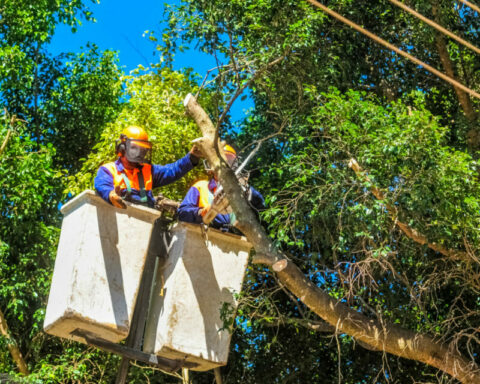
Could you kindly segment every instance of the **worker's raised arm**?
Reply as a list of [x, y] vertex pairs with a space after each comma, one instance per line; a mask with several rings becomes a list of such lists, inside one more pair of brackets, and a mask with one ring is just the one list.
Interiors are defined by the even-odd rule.
[[163, 186], [173, 182], [179, 179], [191, 170], [192, 170], [194, 166], [198, 164], [199, 158], [192, 154], [193, 153], [188, 153], [187, 155], [173, 163], [164, 165], [152, 165], [152, 170], [153, 188]]

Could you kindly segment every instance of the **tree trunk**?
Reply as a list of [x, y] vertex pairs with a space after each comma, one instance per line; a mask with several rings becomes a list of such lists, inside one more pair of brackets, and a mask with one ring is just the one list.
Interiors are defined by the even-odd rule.
[[0, 333], [5, 339], [9, 350], [12, 357], [15, 362], [20, 373], [24, 375], [29, 375], [29, 371], [27, 366], [19, 349], [15, 341], [9, 333], [8, 326], [5, 319], [2, 311], [0, 309]]
[[192, 382], [190, 378], [189, 371], [187, 368], [182, 368], [182, 384], [192, 384]]
[[[455, 73], [454, 66], [449, 54], [445, 38], [442, 33], [435, 31], [435, 44], [443, 67], [445, 72], [448, 76], [457, 80]], [[473, 123], [477, 120], [477, 114], [474, 109], [469, 95], [458, 87], [454, 86], [454, 89], [465, 116], [470, 123]], [[467, 137], [467, 143], [471, 151], [480, 150], [480, 131], [472, 124], [472, 126], [468, 132]], [[439, 12], [437, 3], [435, 1], [431, 1], [433, 15], [436, 22], [439, 23]]]
[[223, 380], [222, 378], [221, 371], [220, 367], [216, 367], [218, 368], [214, 368], [214, 372], [215, 380], [216, 384], [223, 384]]
[[203, 135], [197, 142], [222, 184], [224, 190], [238, 221], [238, 227], [252, 244], [255, 250], [253, 262], [271, 267], [277, 274], [279, 281], [315, 313], [338, 330], [351, 336], [376, 349], [385, 351], [402, 357], [419, 361], [435, 367], [451, 375], [463, 383], [473, 384], [480, 383], [480, 372], [474, 362], [469, 361], [457, 352], [455, 348], [449, 349], [441, 343], [428, 336], [389, 324], [380, 323], [335, 300], [309, 280], [293, 262], [277, 251], [245, 200], [238, 182], [233, 172], [222, 158], [218, 156], [220, 152], [219, 143], [214, 141], [216, 132], [215, 127], [208, 116], [192, 95], [188, 95], [184, 103], [187, 113], [198, 125]]

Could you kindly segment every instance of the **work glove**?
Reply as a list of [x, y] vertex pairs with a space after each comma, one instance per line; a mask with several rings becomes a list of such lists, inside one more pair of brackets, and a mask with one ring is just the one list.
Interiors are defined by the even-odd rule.
[[121, 196], [121, 189], [119, 185], [117, 185], [114, 190], [111, 191], [109, 195], [109, 199], [113, 206], [114, 206], [121, 209], [125, 209], [128, 207], [127, 206]]
[[210, 205], [207, 206], [203, 208], [201, 208], [198, 210], [198, 214], [202, 217], [202, 221], [203, 223], [203, 219], [210, 209]]
[[204, 158], [205, 157], [203, 153], [198, 146], [194, 144], [189, 153], [191, 161], [194, 166], [198, 165], [199, 161], [200, 158]]

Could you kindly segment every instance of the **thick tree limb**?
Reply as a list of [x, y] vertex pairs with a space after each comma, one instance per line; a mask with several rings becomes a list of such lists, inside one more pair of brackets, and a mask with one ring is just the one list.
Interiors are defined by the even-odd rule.
[[451, 350], [441, 343], [428, 336], [405, 329], [392, 324], [383, 324], [351, 309], [342, 303], [338, 302], [311, 282], [291, 261], [284, 259], [274, 264], [272, 268], [285, 286], [301, 299], [300, 300], [327, 322], [335, 326], [340, 331], [347, 334], [377, 350], [382, 350], [402, 357], [419, 361], [435, 367], [448, 373], [462, 382], [471, 384], [480, 382], [480, 373], [476, 365], [462, 356], [455, 349]]
[[[425, 245], [429, 248], [453, 260], [459, 260], [467, 262], [472, 261], [472, 258], [467, 253], [462, 251], [449, 249], [435, 242], [430, 242], [426, 236], [397, 219], [397, 209], [392, 204], [384, 203], [385, 207], [387, 208], [388, 212], [395, 224], [408, 238], [421, 245]], [[360, 180], [368, 182], [371, 186], [369, 191], [379, 200], [384, 201], [384, 194], [377, 187], [373, 185], [371, 181], [356, 160], [353, 157], [349, 162], [349, 166], [355, 173]]]
[[419, 361], [437, 368], [451, 375], [464, 383], [472, 384], [480, 382], [480, 371], [474, 362], [468, 360], [454, 349], [449, 349], [443, 344], [426, 335], [421, 334], [390, 324], [386, 324], [373, 320], [341, 303], [334, 299], [310, 281], [298, 267], [275, 249], [269, 238], [261, 226], [244, 198], [240, 187], [234, 174], [217, 155], [218, 145], [214, 140], [216, 132], [213, 124], [206, 113], [190, 94], [184, 101], [187, 115], [193, 118], [202, 132], [203, 138], [196, 143], [202, 150], [217, 176], [220, 180], [239, 223], [238, 227], [245, 235], [252, 244], [256, 252], [253, 258], [253, 262], [269, 266], [277, 274], [278, 280], [310, 309], [337, 330], [347, 334], [376, 349], [385, 351], [402, 357]]
[[15, 341], [10, 334], [8, 328], [5, 318], [2, 311], [0, 309], [0, 334], [5, 338], [8, 348], [13, 359], [16, 364], [19, 371], [21, 373], [24, 375], [29, 375], [29, 371], [27, 366], [23, 358], [22, 354], [17, 345]]
[[267, 236], [264, 230], [258, 222], [250, 207], [244, 198], [243, 193], [236, 177], [233, 172], [222, 159], [218, 157], [217, 152], [221, 153], [218, 142], [214, 144], [216, 133], [216, 129], [212, 122], [206, 113], [193, 97], [190, 93], [185, 99], [184, 104], [187, 114], [195, 121], [202, 131], [203, 137], [195, 141], [195, 144], [200, 147], [207, 159], [214, 172], [222, 182], [222, 185], [239, 223], [237, 228], [244, 233], [246, 237], [255, 241], [256, 256], [254, 257], [257, 262], [270, 265], [277, 261], [279, 256], [273, 250], [272, 245]]

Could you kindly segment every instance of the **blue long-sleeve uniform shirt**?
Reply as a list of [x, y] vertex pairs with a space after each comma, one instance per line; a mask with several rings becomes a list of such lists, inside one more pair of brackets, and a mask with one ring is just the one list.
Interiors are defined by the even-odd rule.
[[[173, 163], [164, 165], [157, 165], [155, 164], [151, 166], [152, 180], [152, 189], [170, 184], [179, 179], [192, 169], [194, 165], [191, 158], [190, 154], [187, 155]], [[109, 170], [102, 165], [98, 170], [94, 181], [94, 185], [97, 192], [103, 199], [111, 204], [109, 197], [110, 192], [114, 189], [114, 185], [113, 176]], [[148, 202], [149, 205], [153, 206], [155, 200], [151, 189], [146, 191]], [[140, 201], [141, 198], [139, 190], [132, 188], [131, 199]], [[124, 167], [119, 157], [115, 162], [115, 166], [119, 172], [124, 172]]]
[[[197, 188], [191, 187], [179, 207], [178, 212], [178, 217], [180, 221], [182, 221], [199, 224], [202, 223], [202, 217], [199, 213], [200, 207], [199, 208], [200, 194]], [[263, 196], [256, 190], [252, 187], [250, 187], [249, 202], [256, 210], [260, 210], [264, 209], [265, 205]], [[218, 214], [210, 225], [215, 228], [221, 228], [231, 224], [231, 219], [230, 214]], [[217, 186], [217, 185], [214, 179], [211, 179], [208, 184], [208, 188], [213, 195]]]

